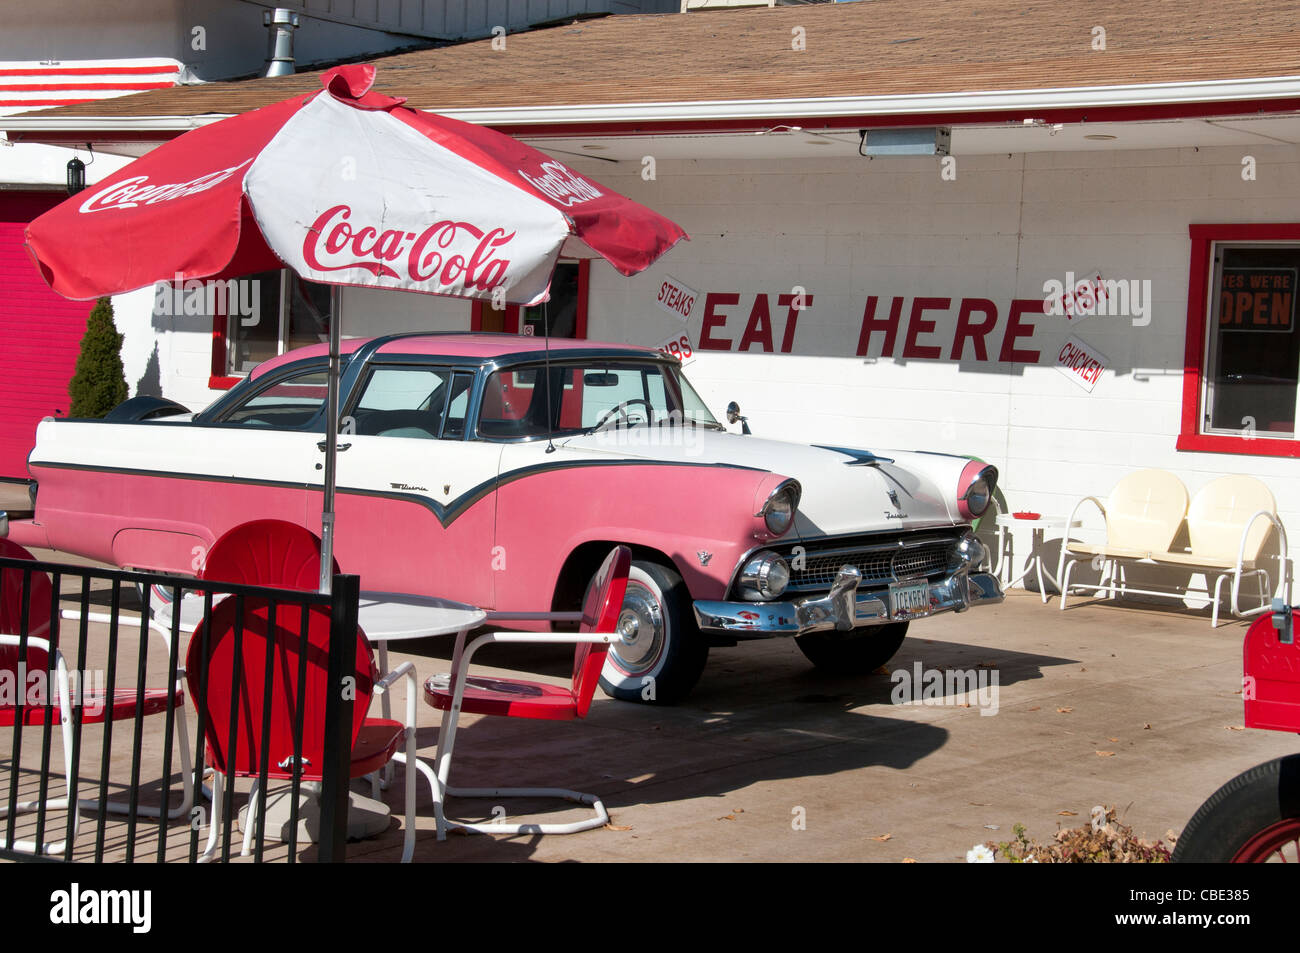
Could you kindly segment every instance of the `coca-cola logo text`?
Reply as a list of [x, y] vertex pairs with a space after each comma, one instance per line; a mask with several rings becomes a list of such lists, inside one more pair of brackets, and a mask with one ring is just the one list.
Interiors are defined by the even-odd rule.
[[567, 207], [600, 197], [603, 193], [592, 184], [575, 173], [559, 162], [551, 161], [542, 163], [540, 167], [544, 174], [536, 177], [532, 176], [520, 169], [518, 174], [545, 194], [555, 201]]
[[398, 267], [404, 266], [410, 281], [419, 284], [433, 282], [441, 286], [488, 291], [504, 283], [510, 260], [497, 255], [497, 251], [512, 240], [516, 234], [498, 227], [485, 231], [468, 222], [447, 220], [437, 221], [418, 233], [391, 228], [382, 232], [371, 226], [354, 228], [350, 220], [353, 211], [348, 205], [336, 205], [321, 214], [308, 231], [302, 247], [304, 260], [310, 268], [322, 272], [361, 268], [376, 276], [402, 280]]
[[78, 211], [86, 213], [117, 209], [133, 208], [141, 204], [154, 204], [209, 190], [228, 179], [251, 162], [251, 158], [237, 165], [200, 176], [185, 182], [150, 185], [148, 176], [135, 176], [127, 178], [97, 192], [81, 204]]

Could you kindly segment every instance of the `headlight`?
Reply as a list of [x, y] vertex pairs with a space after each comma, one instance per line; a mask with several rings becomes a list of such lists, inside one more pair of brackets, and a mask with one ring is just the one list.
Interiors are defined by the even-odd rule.
[[796, 480], [786, 480], [773, 491], [755, 516], [764, 518], [767, 530], [774, 536], [780, 536], [789, 530], [792, 525], [801, 495], [801, 487]]
[[965, 519], [975, 519], [981, 516], [991, 504], [995, 490], [998, 473], [997, 468], [978, 461], [971, 461], [963, 470], [959, 481], [958, 496], [958, 510]]
[[738, 581], [738, 588], [742, 597], [748, 601], [765, 601], [777, 598], [783, 593], [790, 580], [789, 566], [781, 556], [768, 550], [761, 550], [753, 555], [745, 564], [741, 571]]

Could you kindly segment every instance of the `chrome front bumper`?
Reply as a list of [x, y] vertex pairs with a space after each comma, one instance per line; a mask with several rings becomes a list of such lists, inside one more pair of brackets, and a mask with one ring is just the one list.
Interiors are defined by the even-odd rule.
[[694, 610], [699, 627], [706, 631], [726, 632], [734, 638], [760, 638], [772, 636], [796, 636], [811, 632], [828, 630], [849, 631], [853, 628], [921, 618], [949, 611], [964, 611], [972, 606], [1001, 603], [1005, 598], [998, 581], [992, 574], [960, 570], [930, 586], [928, 613], [900, 613], [891, 617], [887, 591], [857, 592], [862, 575], [855, 567], [846, 566], [839, 572], [829, 594], [784, 602], [695, 601]]

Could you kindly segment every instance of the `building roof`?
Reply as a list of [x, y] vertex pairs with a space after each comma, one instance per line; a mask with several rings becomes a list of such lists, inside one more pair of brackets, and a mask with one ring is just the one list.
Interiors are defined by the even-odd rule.
[[[1269, 85], [1267, 98], [1300, 92], [1300, 0], [1158, 0], [1137, 4], [1124, 0], [1095, 0], [1084, 6], [1041, 0], [953, 0], [924, 4], [909, 0], [862, 0], [856, 3], [723, 10], [652, 16], [630, 15], [584, 21], [507, 36], [503, 50], [488, 40], [382, 58], [376, 90], [407, 97], [409, 106], [443, 112], [561, 107], [799, 100], [1030, 90], [1084, 89], [1157, 84], [1201, 84], [1245, 79], [1284, 78], [1294, 82]], [[319, 87], [318, 73], [145, 92], [117, 99], [64, 107], [45, 115], [67, 117], [169, 117], [239, 113]]]

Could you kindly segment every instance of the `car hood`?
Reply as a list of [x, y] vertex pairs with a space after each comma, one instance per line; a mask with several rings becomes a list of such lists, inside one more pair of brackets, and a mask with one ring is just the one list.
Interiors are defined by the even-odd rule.
[[698, 465], [726, 465], [750, 468], [796, 479], [803, 489], [795, 529], [800, 538], [880, 531], [899, 531], [949, 526], [963, 521], [955, 509], [958, 475], [968, 459], [939, 454], [813, 446], [688, 427], [662, 428], [636, 427], [613, 429], [566, 439], [560, 446], [572, 453], [605, 455]]

